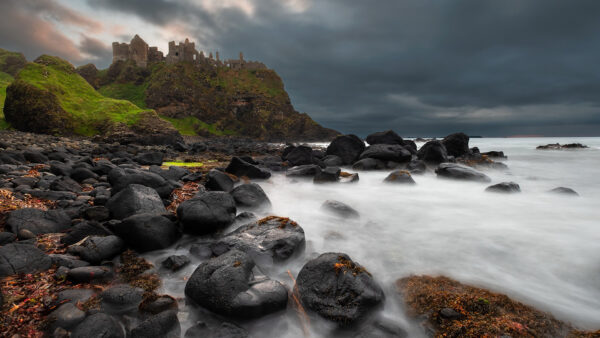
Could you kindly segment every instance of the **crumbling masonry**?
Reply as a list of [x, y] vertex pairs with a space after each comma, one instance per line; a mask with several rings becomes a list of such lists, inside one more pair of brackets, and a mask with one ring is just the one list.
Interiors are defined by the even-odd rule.
[[125, 43], [113, 42], [113, 62], [133, 60], [138, 67], [145, 67], [152, 62], [166, 61], [169, 65], [180, 62], [188, 62], [200, 64], [207, 64], [215, 66], [228, 67], [235, 70], [247, 69], [249, 70], [268, 69], [263, 63], [254, 61], [248, 61], [244, 60], [243, 53], [240, 52], [239, 59], [230, 59], [223, 61], [220, 60], [218, 51], [213, 59], [213, 54], [209, 53], [208, 59], [202, 51], [198, 52], [195, 47], [195, 42], [190, 42], [188, 38], [183, 42], [177, 44], [173, 41], [169, 42], [169, 51], [166, 57], [163, 54], [157, 47], [149, 47], [147, 43], [140, 37], [136, 34], [129, 44]]

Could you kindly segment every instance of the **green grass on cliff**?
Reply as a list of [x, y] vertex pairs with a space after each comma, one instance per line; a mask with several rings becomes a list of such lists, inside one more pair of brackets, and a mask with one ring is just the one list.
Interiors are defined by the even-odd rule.
[[194, 136], [198, 135], [197, 131], [206, 131], [212, 135], [223, 136], [228, 135], [232, 135], [235, 133], [233, 131], [225, 130], [225, 131], [217, 129], [214, 124], [208, 124], [194, 117], [176, 118], [172, 118], [164, 116], [159, 116], [163, 119], [171, 123], [182, 135], [189, 136]]
[[211, 84], [214, 86], [220, 86], [227, 92], [231, 94], [240, 93], [249, 93], [264, 96], [278, 102], [282, 100], [287, 100], [288, 96], [283, 87], [283, 83], [277, 74], [271, 70], [234, 70], [224, 67], [220, 67], [217, 72], [217, 77], [212, 79]]
[[131, 125], [137, 121], [139, 113], [145, 111], [129, 101], [109, 98], [105, 97], [95, 90], [91, 85], [75, 72], [72, 65], [58, 58], [44, 55], [33, 63], [29, 63], [18, 73], [18, 78], [27, 82], [41, 89], [48, 90], [56, 95], [62, 108], [72, 115], [76, 134], [91, 136], [98, 133], [97, 125], [107, 120], [113, 122], [121, 122]]
[[98, 90], [99, 93], [106, 97], [123, 100], [127, 100], [131, 102], [137, 106], [141, 108], [147, 108], [145, 101], [145, 91], [149, 83], [145, 83], [141, 85], [137, 85], [130, 83], [113, 83], [100, 87]]
[[6, 89], [8, 86], [14, 79], [12, 76], [6, 73], [2, 72], [0, 72], [0, 130], [9, 128], [9, 124], [5, 121], [4, 116], [3, 109], [6, 96]]

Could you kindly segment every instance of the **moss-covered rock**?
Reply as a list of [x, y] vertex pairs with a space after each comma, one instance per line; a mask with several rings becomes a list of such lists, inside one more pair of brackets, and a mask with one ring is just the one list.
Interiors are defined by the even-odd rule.
[[73, 125], [71, 116], [61, 107], [57, 98], [53, 93], [47, 90], [41, 89], [22, 80], [17, 80], [7, 87], [6, 92], [6, 99], [4, 109], [5, 120], [18, 130], [50, 134], [61, 134], [72, 131]]
[[407, 306], [407, 313], [420, 320], [422, 325], [433, 335], [439, 337], [598, 337], [598, 332], [575, 331], [571, 324], [558, 320], [551, 315], [514, 300], [505, 295], [461, 283], [446, 277], [418, 276], [410, 276], [396, 281], [397, 290], [403, 298]]
[[76, 68], [76, 72], [82, 77], [91, 85], [96, 89], [100, 88], [100, 83], [99, 72], [95, 65], [90, 63]]
[[179, 133], [169, 122], [164, 121], [153, 111], [147, 111], [126, 100], [118, 100], [105, 97], [98, 92], [84, 79], [77, 73], [82, 73], [90, 79], [100, 79], [94, 65], [82, 67], [77, 71], [70, 63], [57, 57], [42, 55], [32, 63], [28, 63], [17, 75], [17, 79], [7, 90], [5, 109], [6, 120], [15, 128], [24, 131], [57, 134], [76, 134], [88, 136], [103, 135], [127, 135], [129, 141], [155, 144], [181, 140]]

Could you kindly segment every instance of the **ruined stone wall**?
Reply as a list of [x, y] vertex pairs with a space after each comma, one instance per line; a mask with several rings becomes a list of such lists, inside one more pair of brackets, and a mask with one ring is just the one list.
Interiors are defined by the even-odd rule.
[[148, 44], [137, 35], [135, 35], [130, 44], [130, 59], [136, 62], [139, 67], [146, 67], [148, 62], [148, 48], [149, 50]]
[[129, 58], [129, 46], [127, 43], [123, 43], [113, 42], [112, 46], [113, 48], [113, 63], [117, 62], [118, 61], [127, 61]]
[[159, 51], [157, 47], [150, 47], [148, 51], [148, 62], [159, 62], [164, 60], [163, 52]]
[[239, 54], [239, 59], [232, 59], [221, 61], [218, 52], [216, 52], [216, 61], [213, 57], [212, 52], [207, 59], [202, 52], [198, 52], [195, 47], [195, 42], [190, 42], [188, 38], [183, 42], [177, 44], [173, 41], [169, 42], [169, 50], [166, 56], [156, 47], [149, 47], [147, 43], [136, 34], [129, 44], [113, 42], [113, 62], [132, 60], [140, 67], [146, 67], [149, 62], [156, 62], [165, 61], [169, 64], [181, 62], [189, 62], [201, 64], [209, 64], [215, 67], [225, 66], [235, 70], [250, 69], [248, 70], [268, 69], [263, 63], [254, 61], [245, 61], [242, 53]]

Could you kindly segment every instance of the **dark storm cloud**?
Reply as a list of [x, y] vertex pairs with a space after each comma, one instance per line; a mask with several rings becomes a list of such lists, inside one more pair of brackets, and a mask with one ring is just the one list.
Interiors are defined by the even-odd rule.
[[[341, 131], [364, 135], [375, 130], [393, 128], [403, 135], [442, 135], [459, 130], [478, 135], [545, 134], [600, 134], [600, 70], [597, 65], [600, 58], [600, 2], [594, 0], [570, 1], [548, 0], [514, 0], [492, 1], [468, 0], [441, 1], [435, 0], [305, 0], [306, 10], [293, 9], [301, 0], [239, 0], [253, 5], [249, 14], [238, 6], [220, 6], [218, 10], [207, 10], [193, 1], [139, 0], [88, 0], [92, 8], [135, 15], [148, 23], [168, 28], [174, 24], [184, 24], [198, 45], [221, 52], [221, 56], [234, 57], [243, 50], [247, 58], [263, 61], [281, 75], [297, 109], [308, 113], [318, 122]], [[235, 5], [235, 0], [218, 2]]]
[[92, 62], [96, 60], [107, 60], [112, 58], [112, 46], [109, 45], [100, 40], [86, 35], [82, 35], [82, 39], [80, 45], [80, 50], [88, 56], [90, 61]]

